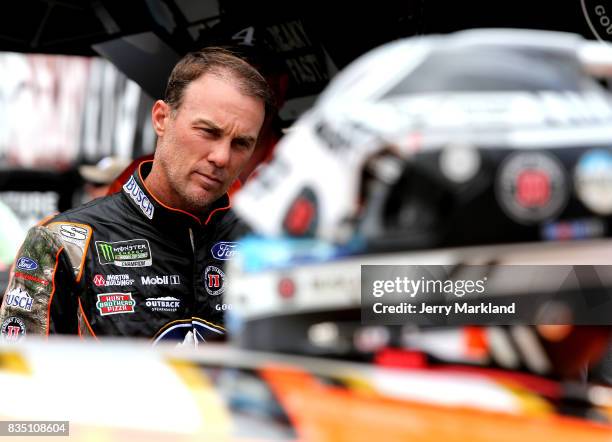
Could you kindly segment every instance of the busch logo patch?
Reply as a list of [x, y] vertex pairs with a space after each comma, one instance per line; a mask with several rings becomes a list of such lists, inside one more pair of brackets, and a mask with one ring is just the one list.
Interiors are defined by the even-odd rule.
[[134, 313], [135, 302], [132, 297], [131, 293], [109, 293], [105, 294], [97, 294], [98, 300], [96, 306], [102, 316], [114, 314], [130, 313]]
[[204, 273], [203, 277], [204, 281], [204, 286], [209, 295], [213, 296], [217, 296], [222, 294], [225, 290], [224, 280], [225, 276], [224, 272], [216, 266], [207, 266]]
[[28, 257], [23, 256], [21, 257], [20, 257], [17, 263], [17, 268], [22, 270], [29, 271], [35, 270], [38, 268], [38, 264], [35, 260]]
[[132, 175], [127, 183], [122, 187], [127, 193], [136, 203], [142, 211], [149, 219], [153, 219], [154, 210], [154, 206], [146, 195], [142, 190]]
[[11, 316], [6, 319], [2, 324], [0, 331], [1, 336], [3, 337], [5, 341], [14, 342], [21, 340], [26, 334], [26, 327], [24, 322], [19, 318], [15, 316]]
[[33, 298], [24, 290], [19, 287], [17, 287], [6, 294], [6, 301], [5, 299], [6, 306], [11, 307], [17, 308], [26, 311], [31, 312], [33, 304]]
[[229, 260], [233, 257], [238, 253], [238, 243], [234, 242], [219, 242], [214, 245], [211, 249], [212, 256], [216, 259], [221, 260]]
[[95, 242], [100, 264], [103, 265], [112, 264], [121, 267], [143, 267], [152, 265], [152, 258], [148, 241], [144, 239], [135, 239], [126, 241], [110, 242], [97, 241]]

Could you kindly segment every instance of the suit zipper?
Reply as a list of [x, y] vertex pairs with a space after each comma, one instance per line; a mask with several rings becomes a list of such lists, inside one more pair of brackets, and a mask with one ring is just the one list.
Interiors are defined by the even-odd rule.
[[[193, 232], [192, 228], [189, 228], [188, 230], [194, 258], [194, 276], [195, 274], [195, 269], [197, 261], [195, 250], [195, 245]], [[192, 323], [192, 330], [194, 343], [194, 347], [198, 348], [198, 343], [196, 335], [196, 330]], [[194, 293], [194, 301], [196, 298], [196, 294], [195, 283], [193, 287]]]
[[195, 246], [193, 232], [191, 228], [189, 228], [189, 235], [192, 248], [192, 250], [195, 256]]

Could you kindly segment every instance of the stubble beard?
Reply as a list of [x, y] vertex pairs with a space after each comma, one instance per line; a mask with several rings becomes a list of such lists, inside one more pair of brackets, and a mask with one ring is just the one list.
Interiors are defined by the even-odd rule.
[[176, 168], [175, 164], [180, 164], [181, 160], [179, 153], [171, 149], [163, 155], [160, 155], [159, 161], [166, 178], [168, 185], [180, 204], [179, 209], [198, 215], [204, 214], [210, 205], [214, 200], [209, 201], [202, 198], [193, 193], [187, 191], [188, 181], [188, 177], [181, 176], [181, 171]]

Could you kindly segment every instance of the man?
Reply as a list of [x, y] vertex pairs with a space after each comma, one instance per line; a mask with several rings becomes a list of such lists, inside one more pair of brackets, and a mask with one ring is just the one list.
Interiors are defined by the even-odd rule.
[[240, 226], [231, 211], [227, 191], [251, 156], [271, 98], [265, 79], [245, 61], [220, 48], [208, 48], [187, 55], [175, 66], [167, 85], [165, 99], [156, 101], [152, 110], [152, 123], [158, 137], [154, 161], [141, 164], [123, 187], [122, 192], [66, 212], [30, 231], [19, 253], [0, 312], [0, 333], [5, 339], [17, 340], [31, 334], [72, 333], [94, 336], [119, 335], [147, 337], [156, 342], [164, 338], [206, 340], [223, 338], [223, 295], [225, 288], [224, 262], [232, 257]]
[[[275, 107], [280, 109], [283, 105], [287, 96], [289, 85], [289, 72], [284, 61], [274, 52], [269, 49], [274, 44], [268, 41], [262, 28], [251, 24], [234, 24], [228, 16], [212, 28], [203, 30], [199, 38], [199, 42], [212, 42], [216, 46], [223, 47], [238, 54], [256, 68], [264, 77], [274, 97]], [[228, 192], [230, 196], [235, 192], [239, 190], [260, 164], [271, 161], [275, 147], [282, 135], [282, 128], [285, 124], [280, 119], [277, 114], [267, 116], [250, 160], [243, 169], [239, 177], [232, 185]], [[147, 154], [132, 161], [110, 185], [108, 191], [109, 195], [121, 191], [123, 185], [142, 162], [153, 159], [153, 154]]]

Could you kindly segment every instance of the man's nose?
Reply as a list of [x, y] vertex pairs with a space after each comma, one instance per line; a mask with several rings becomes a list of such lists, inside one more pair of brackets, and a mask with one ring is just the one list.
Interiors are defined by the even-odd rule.
[[231, 144], [229, 140], [219, 140], [212, 148], [209, 153], [208, 158], [209, 162], [213, 163], [217, 168], [223, 168], [227, 166], [229, 162], [231, 153]]

